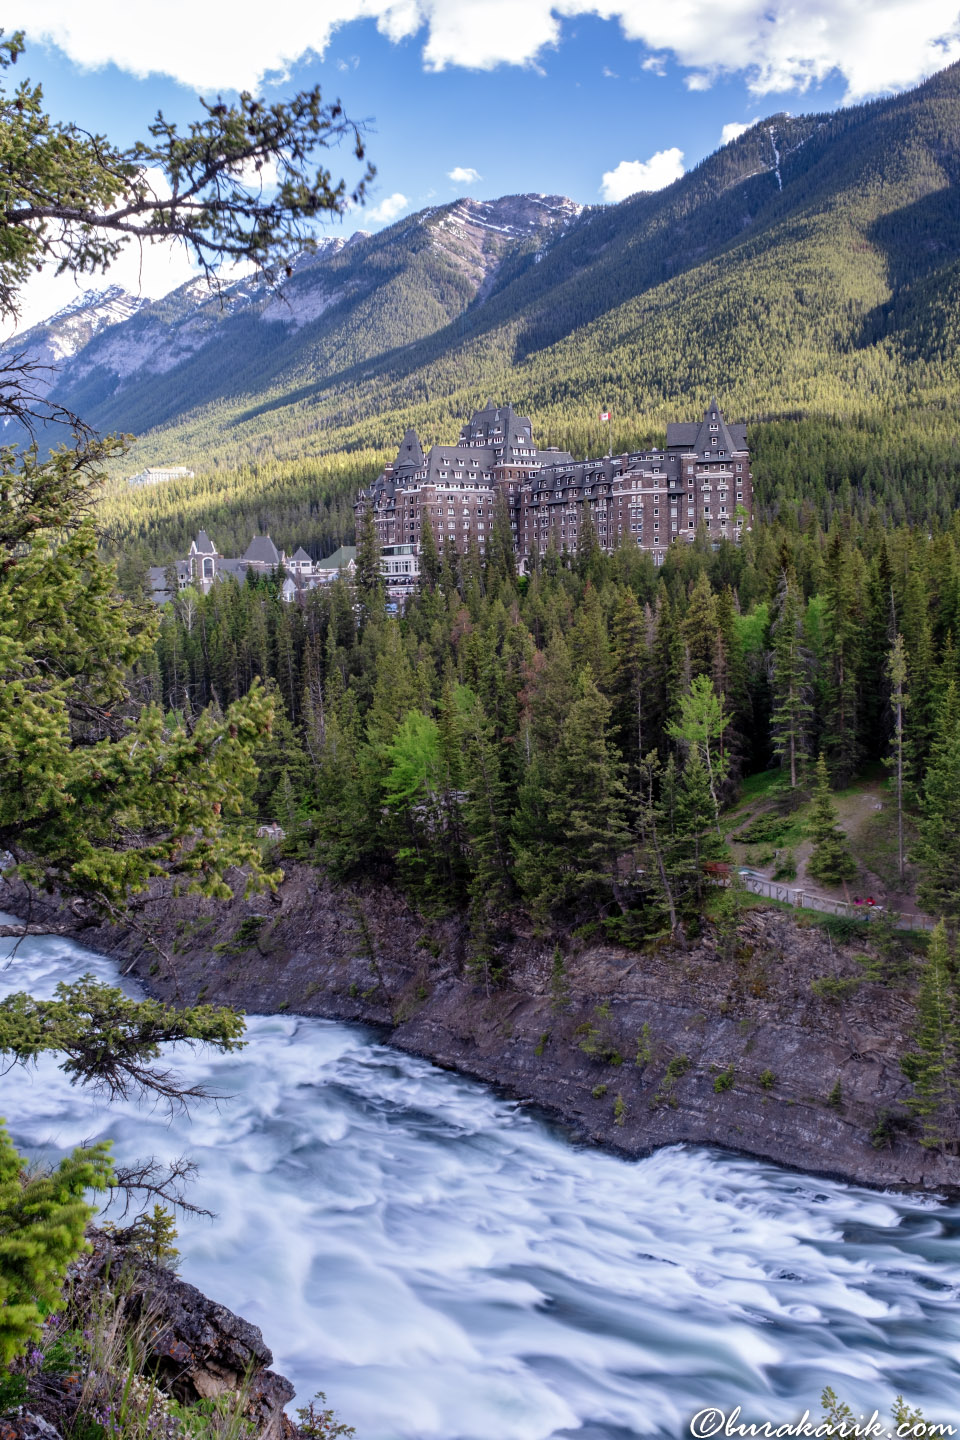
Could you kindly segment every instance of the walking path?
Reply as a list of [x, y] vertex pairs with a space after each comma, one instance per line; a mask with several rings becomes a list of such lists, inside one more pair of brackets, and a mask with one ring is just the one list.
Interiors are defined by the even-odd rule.
[[812, 909], [821, 912], [859, 920], [875, 919], [889, 913], [895, 928], [911, 930], [932, 930], [936, 922], [930, 917], [919, 912], [912, 914], [899, 914], [885, 911], [882, 907], [861, 905], [816, 893], [804, 888], [797, 888], [778, 882], [747, 876], [740, 876], [744, 887], [750, 891], [798, 908]]

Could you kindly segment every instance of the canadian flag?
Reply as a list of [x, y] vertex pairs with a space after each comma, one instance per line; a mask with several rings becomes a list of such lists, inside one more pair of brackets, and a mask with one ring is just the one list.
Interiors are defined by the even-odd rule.
[[599, 418], [601, 422], [609, 422], [610, 418], [610, 411], [606, 409], [600, 411]]

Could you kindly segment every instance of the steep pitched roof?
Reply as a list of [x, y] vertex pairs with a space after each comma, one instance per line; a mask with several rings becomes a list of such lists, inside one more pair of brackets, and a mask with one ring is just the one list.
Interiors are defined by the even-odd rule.
[[291, 558], [291, 562], [299, 564], [307, 563], [312, 564], [311, 558], [301, 545]]
[[201, 554], [218, 554], [216, 547], [209, 538], [205, 530], [200, 530], [197, 536], [193, 543], [196, 553]]
[[396, 460], [395, 469], [400, 470], [419, 469], [424, 464], [424, 457], [421, 445], [415, 430], [410, 427], [404, 435]]
[[355, 563], [356, 555], [356, 546], [342, 546], [330, 556], [316, 562], [316, 569], [321, 570], [337, 570], [347, 568], [351, 563]]
[[243, 557], [244, 561], [248, 564], [259, 564], [274, 567], [280, 564], [280, 555], [274, 543], [269, 535], [258, 535], [253, 537]]
[[[701, 454], [715, 451], [728, 454], [747, 449], [746, 425], [742, 423], [727, 424], [715, 396], [704, 413], [703, 419], [698, 422], [670, 422], [667, 427], [667, 447], [679, 447]], [[718, 439], [716, 447], [711, 443], [714, 436]], [[711, 425], [715, 425], [717, 429], [711, 430]]]

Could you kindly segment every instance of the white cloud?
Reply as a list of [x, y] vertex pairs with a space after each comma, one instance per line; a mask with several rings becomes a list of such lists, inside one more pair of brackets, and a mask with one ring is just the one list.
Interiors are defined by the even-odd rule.
[[616, 79], [620, 78], [618, 73], [613, 70], [608, 66], [604, 66], [602, 70], [602, 77], [607, 78]]
[[746, 124], [738, 122], [729, 122], [722, 127], [721, 136], [721, 145], [726, 145], [737, 138], [748, 130], [750, 126]]
[[600, 189], [604, 200], [610, 203], [616, 203], [640, 191], [657, 191], [670, 184], [684, 174], [683, 153], [678, 147], [654, 153], [647, 161], [622, 161], [614, 170], [604, 173]]
[[694, 87], [723, 74], [742, 72], [755, 93], [805, 89], [837, 70], [846, 77], [849, 99], [903, 88], [960, 57], [960, 22], [956, 0], [806, 0], [678, 0], [670, 5], [653, 5], [644, 0], [454, 0], [273, 0], [268, 25], [254, 0], [234, 0], [230, 25], [224, 25], [221, 5], [196, 5], [193, 0], [168, 0], [162, 5], [131, 5], [128, 0], [97, 0], [81, 6], [74, 0], [4, 0], [4, 24], [25, 27], [31, 39], [54, 41], [78, 64], [96, 69], [109, 61], [137, 75], [160, 71], [198, 89], [257, 87], [263, 76], [283, 71], [307, 52], [323, 54], [335, 30], [354, 19], [374, 19], [382, 33], [395, 42], [423, 34], [423, 63], [429, 71], [455, 66], [488, 71], [502, 64], [533, 65], [542, 51], [560, 41], [563, 21], [584, 13], [618, 20], [626, 39], [642, 43], [659, 64], [668, 56], [690, 72]]
[[665, 57], [658, 55], [650, 55], [642, 63], [641, 68], [656, 75], [661, 77], [666, 74], [666, 61]]
[[470, 185], [482, 179], [478, 171], [474, 167], [455, 166], [448, 174], [449, 179], [458, 185]]
[[410, 202], [407, 197], [400, 192], [394, 192], [393, 194], [385, 198], [376, 206], [366, 211], [366, 218], [376, 223], [388, 223], [394, 220], [409, 206]]

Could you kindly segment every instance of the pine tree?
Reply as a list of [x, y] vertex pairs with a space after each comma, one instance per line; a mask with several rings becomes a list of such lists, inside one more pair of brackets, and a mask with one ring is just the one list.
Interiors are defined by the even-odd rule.
[[633, 773], [636, 777], [644, 752], [645, 733], [645, 685], [648, 681], [648, 655], [644, 617], [633, 591], [624, 588], [621, 593], [612, 626], [613, 676], [613, 715], [621, 745]]
[[486, 571], [488, 588], [495, 594], [502, 580], [514, 584], [516, 577], [515, 539], [511, 523], [509, 509], [503, 491], [498, 489], [495, 498], [492, 524], [486, 551]]
[[808, 739], [812, 716], [809, 657], [804, 649], [802, 610], [800, 596], [788, 576], [784, 572], [778, 593], [775, 619], [770, 627], [773, 644], [772, 678], [773, 682], [773, 707], [771, 725], [774, 751], [787, 771], [790, 789], [795, 792], [802, 781], [804, 768], [808, 753]]
[[808, 831], [814, 842], [814, 847], [807, 863], [808, 873], [825, 884], [837, 884], [853, 878], [857, 872], [856, 864], [849, 851], [846, 836], [836, 825], [836, 808], [832, 799], [829, 775], [824, 754], [821, 752], [816, 765], [815, 785]]
[[[672, 854], [675, 804], [674, 759], [671, 753], [668, 763], [670, 772], [669, 783], [662, 785], [659, 803], [655, 795], [655, 785], [660, 773], [660, 762], [656, 751], [650, 751], [640, 765], [640, 792], [638, 815], [640, 835], [652, 859], [661, 892], [663, 906], [668, 917], [671, 936], [678, 931], [678, 919], [673, 884], [667, 862], [668, 854]], [[668, 799], [663, 798], [668, 791]]]
[[960, 691], [952, 682], [948, 687], [937, 713], [937, 729], [939, 737], [932, 748], [922, 790], [918, 820], [919, 838], [914, 850], [914, 857], [920, 867], [920, 882], [917, 888], [918, 900], [928, 913], [941, 915], [954, 922], [960, 920], [960, 712]]
[[917, 1022], [913, 1037], [916, 1049], [903, 1057], [902, 1069], [914, 1085], [914, 1094], [907, 1102], [911, 1112], [923, 1120], [923, 1144], [932, 1147], [941, 1145], [945, 1138], [956, 1139], [956, 1109], [960, 1083], [958, 1071], [958, 1046], [960, 1042], [952, 961], [945, 922], [941, 920], [932, 932], [917, 998]]
[[906, 690], [907, 674], [907, 663], [902, 635], [897, 634], [887, 660], [887, 673], [891, 686], [890, 703], [894, 719], [893, 753], [889, 762], [894, 775], [897, 803], [898, 876], [902, 885], [905, 875], [904, 828], [904, 779], [905, 775], [904, 716], [909, 700]]
[[865, 614], [862, 599], [862, 559], [860, 552], [845, 545], [838, 528], [830, 539], [827, 562], [824, 615], [823, 740], [837, 784], [844, 785], [852, 779], [859, 767], [862, 749], [860, 730], [860, 666], [864, 635]]
[[357, 599], [359, 627], [361, 631], [372, 618], [383, 614], [385, 593], [379, 542], [372, 507], [368, 505], [361, 510], [357, 525], [357, 541], [354, 579]]
[[691, 746], [681, 777], [676, 800], [673, 836], [669, 851], [668, 866], [680, 895], [686, 894], [694, 903], [693, 908], [698, 913], [702, 908], [705, 892], [704, 862], [723, 859], [726, 848], [716, 828], [716, 809], [708, 773], [698, 746]]
[[610, 706], [598, 690], [588, 666], [579, 677], [576, 698], [562, 726], [555, 752], [546, 766], [542, 802], [549, 827], [517, 861], [529, 892], [542, 912], [557, 904], [576, 906], [587, 899], [602, 906], [611, 894], [618, 893], [617, 862], [632, 839], [627, 823], [627, 793], [622, 781], [623, 763], [607, 735]]
[[77, 1150], [61, 1161], [56, 1169], [30, 1175], [28, 1163], [16, 1152], [4, 1126], [0, 1122], [0, 1364], [7, 1366], [38, 1338], [45, 1315], [62, 1307], [64, 1282], [68, 1266], [84, 1249], [85, 1231], [97, 1208], [85, 1198], [87, 1191], [103, 1192], [110, 1183], [113, 1174], [108, 1145], [102, 1143]]
[[705, 570], [699, 574], [691, 592], [682, 627], [683, 639], [686, 647], [691, 680], [703, 675], [711, 675], [713, 671], [717, 636], [717, 601]]
[[425, 512], [422, 519], [420, 537], [419, 570], [421, 588], [428, 594], [434, 591], [440, 582], [442, 566], [437, 547], [435, 534], [430, 516]]
[[174, 1215], [167, 1207], [155, 1202], [151, 1212], [146, 1212], [137, 1219], [132, 1228], [131, 1247], [135, 1252], [152, 1263], [175, 1272], [179, 1267], [180, 1253], [174, 1243], [178, 1236]]

